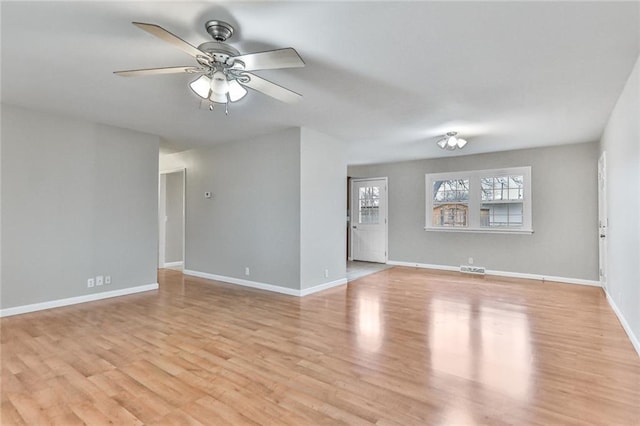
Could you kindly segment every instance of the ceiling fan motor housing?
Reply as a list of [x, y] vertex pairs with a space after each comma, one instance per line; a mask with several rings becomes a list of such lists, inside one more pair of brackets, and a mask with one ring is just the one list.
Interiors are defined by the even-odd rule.
[[205, 42], [198, 46], [198, 49], [202, 51], [210, 54], [213, 58], [215, 63], [223, 64], [227, 64], [230, 57], [240, 56], [240, 52], [236, 49], [226, 43], [222, 42], [212, 41], [214, 42]]

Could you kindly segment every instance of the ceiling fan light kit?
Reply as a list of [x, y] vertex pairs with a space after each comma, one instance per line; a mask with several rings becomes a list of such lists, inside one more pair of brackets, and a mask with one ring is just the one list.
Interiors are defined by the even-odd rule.
[[442, 138], [437, 141], [437, 144], [441, 149], [446, 150], [453, 151], [457, 149], [462, 149], [467, 144], [467, 140], [457, 137], [457, 132], [450, 131], [445, 134]]
[[212, 80], [205, 75], [201, 75], [201, 76], [192, 82], [190, 84], [191, 89], [199, 96], [205, 99], [209, 98], [209, 94], [211, 91], [211, 84]]
[[228, 114], [228, 103], [242, 100], [248, 92], [247, 88], [260, 92], [286, 103], [294, 103], [302, 99], [301, 95], [249, 72], [257, 70], [305, 67], [305, 63], [293, 48], [287, 48], [241, 55], [238, 50], [226, 43], [227, 39], [233, 35], [235, 28], [226, 22], [215, 20], [206, 21], [205, 28], [214, 40], [203, 43], [196, 47], [157, 25], [138, 22], [132, 22], [135, 26], [186, 52], [196, 60], [197, 65], [120, 71], [115, 71], [116, 76], [140, 76], [179, 73], [202, 74], [189, 84], [192, 91], [201, 98], [210, 102], [209, 109], [213, 111], [213, 103], [226, 104], [225, 110]]

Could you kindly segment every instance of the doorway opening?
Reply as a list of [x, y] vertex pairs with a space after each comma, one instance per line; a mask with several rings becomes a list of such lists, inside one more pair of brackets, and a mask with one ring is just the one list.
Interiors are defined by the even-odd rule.
[[182, 270], [185, 262], [185, 221], [186, 169], [177, 169], [175, 170], [164, 171], [160, 172], [159, 187], [159, 230], [158, 263], [159, 268], [168, 268]]

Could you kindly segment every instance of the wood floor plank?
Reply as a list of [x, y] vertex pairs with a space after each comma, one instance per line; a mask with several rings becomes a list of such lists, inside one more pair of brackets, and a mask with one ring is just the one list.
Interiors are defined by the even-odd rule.
[[216, 424], [210, 420], [204, 423], [197, 421], [192, 415], [188, 414], [182, 410], [178, 409], [173, 411], [165, 416], [161, 418], [156, 421], [146, 424], [152, 426], [156, 425], [159, 426], [205, 426], [209, 425]]
[[[20, 415], [26, 424], [49, 425], [53, 424], [50, 418], [46, 416], [43, 410], [30, 395], [21, 393], [16, 393], [14, 394], [9, 394], [8, 398], [12, 405]], [[4, 409], [4, 404], [2, 408]]]
[[640, 425], [640, 360], [599, 288], [582, 286], [397, 267], [358, 279], [346, 286], [299, 298], [187, 276], [173, 270], [159, 270], [160, 290], [0, 319], [1, 370], [2, 376], [0, 423], [10, 425], [128, 424], [233, 425], [275, 424], [284, 425], [432, 425]]
[[24, 418], [23, 418], [9, 399], [7, 394], [6, 400], [3, 400], [1, 406], [1, 411], [0, 420], [3, 425], [8, 426], [12, 426], [25, 425], [27, 424]]
[[214, 398], [208, 396], [202, 398], [195, 402], [185, 407], [185, 410], [201, 422], [212, 425], [258, 425], [259, 423], [253, 421], [244, 415], [242, 411], [239, 411]]

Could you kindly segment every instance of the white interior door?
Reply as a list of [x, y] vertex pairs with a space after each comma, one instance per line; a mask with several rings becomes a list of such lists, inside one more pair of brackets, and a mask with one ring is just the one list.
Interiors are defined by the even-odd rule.
[[353, 179], [351, 190], [351, 253], [353, 260], [387, 263], [387, 178], [377, 178], [375, 179]]
[[607, 274], [607, 230], [608, 223], [607, 208], [606, 185], [606, 153], [603, 152], [598, 162], [598, 210], [599, 220], [598, 224], [599, 246], [599, 273], [601, 286], [606, 290]]

